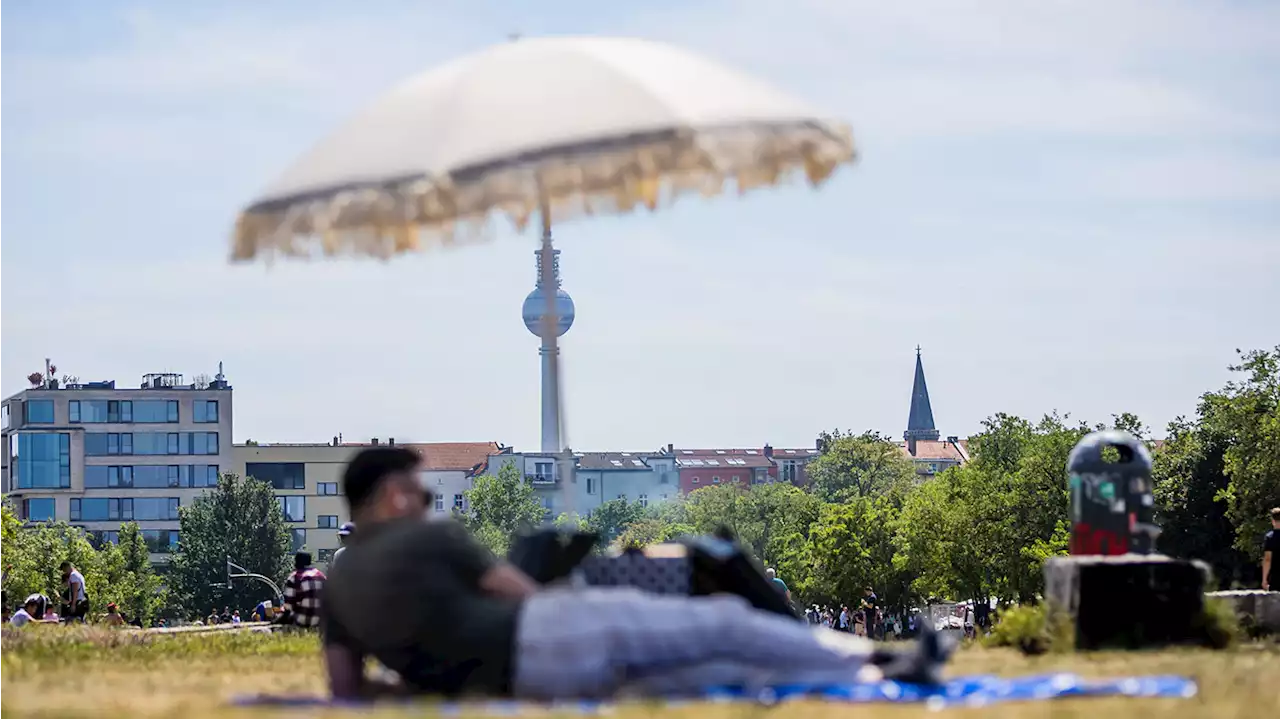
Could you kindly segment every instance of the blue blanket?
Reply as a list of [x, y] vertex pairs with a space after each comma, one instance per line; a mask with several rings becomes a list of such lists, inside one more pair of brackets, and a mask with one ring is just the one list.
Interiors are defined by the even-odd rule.
[[[1187, 678], [1171, 676], [1156, 676], [1095, 680], [1068, 674], [1050, 674], [1009, 679], [992, 676], [974, 676], [952, 679], [938, 687], [925, 687], [889, 682], [827, 686], [776, 686], [759, 693], [751, 693], [735, 688], [710, 688], [700, 700], [720, 702], [749, 702], [767, 705], [800, 699], [850, 703], [889, 702], [894, 703], [923, 703], [933, 709], [954, 706], [974, 707], [1009, 701], [1036, 701], [1067, 697], [1110, 696], [1183, 698], [1195, 696], [1197, 689], [1195, 682]], [[467, 713], [506, 716], [551, 709], [557, 713], [588, 715], [600, 713], [607, 705], [591, 702], [566, 702], [551, 707], [510, 701], [487, 701], [475, 703], [445, 703], [434, 706], [443, 714]], [[325, 707], [352, 706], [321, 697], [260, 695], [238, 698], [232, 702], [239, 706], [302, 707]], [[689, 700], [672, 700], [667, 704], [689, 704]]]

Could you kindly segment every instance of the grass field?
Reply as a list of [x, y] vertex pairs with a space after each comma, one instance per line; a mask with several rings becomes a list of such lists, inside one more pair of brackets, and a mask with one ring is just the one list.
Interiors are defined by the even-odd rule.
[[[93, 629], [73, 630], [55, 626], [4, 631], [0, 707], [5, 719], [20, 717], [231, 717], [296, 716], [300, 713], [226, 708], [225, 703], [232, 696], [249, 693], [322, 693], [323, 687], [316, 639], [305, 635], [280, 636], [240, 632], [179, 636], [161, 636]], [[977, 710], [948, 709], [943, 712], [996, 718], [1134, 716], [1252, 718], [1274, 714], [1280, 706], [1280, 648], [1273, 644], [1248, 644], [1229, 651], [1185, 650], [1145, 653], [1057, 654], [1028, 659], [1011, 650], [965, 648], [954, 659], [951, 674], [993, 673], [1008, 676], [1063, 670], [1094, 676], [1178, 674], [1193, 676], [1200, 684], [1200, 695], [1186, 700], [1086, 699], [1003, 705]], [[719, 719], [774, 712], [807, 719], [846, 716], [874, 719], [934, 714], [921, 707], [796, 703], [773, 709], [741, 705], [697, 705], [679, 709], [659, 709], [650, 705], [625, 706], [617, 713], [624, 719], [646, 719], [662, 713], [663, 719]], [[373, 713], [378, 717], [431, 715], [430, 704], [419, 707], [388, 707]], [[321, 716], [341, 716], [346, 712], [326, 711]]]

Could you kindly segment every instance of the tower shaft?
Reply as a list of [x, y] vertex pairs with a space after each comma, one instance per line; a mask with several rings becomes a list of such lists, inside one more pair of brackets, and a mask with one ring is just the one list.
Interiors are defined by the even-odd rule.
[[553, 248], [550, 227], [544, 229], [541, 247], [538, 254], [539, 284], [542, 288], [546, 304], [542, 320], [540, 356], [541, 366], [541, 452], [558, 453], [563, 449], [560, 434], [560, 408], [558, 328], [557, 299], [558, 280], [556, 252]]

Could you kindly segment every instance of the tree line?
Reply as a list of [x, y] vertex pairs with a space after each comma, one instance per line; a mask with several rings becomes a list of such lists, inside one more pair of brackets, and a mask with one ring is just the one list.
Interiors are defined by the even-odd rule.
[[[805, 603], [847, 603], [870, 587], [892, 607], [938, 598], [1030, 602], [1043, 590], [1041, 567], [1047, 557], [1066, 553], [1069, 533], [1066, 461], [1071, 448], [1089, 431], [1112, 427], [1132, 432], [1151, 446], [1160, 552], [1208, 561], [1223, 587], [1258, 585], [1261, 537], [1268, 527], [1267, 510], [1280, 504], [1280, 348], [1242, 353], [1226, 386], [1200, 396], [1194, 415], [1173, 420], [1159, 443], [1137, 417], [1126, 413], [1094, 425], [1051, 413], [1034, 421], [1006, 414], [992, 415], [969, 441], [970, 461], [923, 480], [895, 442], [876, 433], [825, 432], [803, 488], [786, 483], [709, 486], [680, 499], [646, 507], [620, 500], [608, 501], [584, 517], [559, 516], [557, 525], [585, 525], [613, 547], [639, 547], [728, 527], [760, 562], [774, 568]], [[251, 581], [227, 579], [226, 559], [280, 584], [291, 568], [291, 536], [270, 484], [226, 473], [216, 487], [180, 511], [180, 542], [167, 564], [153, 569], [144, 537], [134, 523], [123, 524], [116, 543], [93, 544], [86, 533], [61, 521], [25, 527], [6, 502], [3, 513], [4, 590], [10, 604], [35, 591], [57, 598], [62, 588], [58, 565], [68, 559], [80, 569], [96, 609], [114, 601], [130, 619], [195, 618], [225, 606], [246, 610], [271, 595], [269, 588]], [[476, 478], [467, 495], [467, 512], [459, 517], [495, 554], [504, 555], [518, 532], [545, 521], [545, 509], [513, 464]]]
[[[1164, 441], [1155, 441], [1139, 418], [1126, 412], [1094, 425], [1052, 412], [1034, 421], [1004, 413], [991, 416], [968, 442], [970, 461], [923, 480], [895, 442], [876, 433], [827, 432], [820, 439], [821, 454], [809, 464], [807, 487], [779, 483], [749, 486], [721, 485], [698, 489], [682, 499], [647, 507], [621, 500], [608, 501], [584, 517], [559, 516], [557, 524], [583, 524], [615, 548], [641, 546], [728, 526], [761, 563], [772, 566], [805, 603], [847, 603], [869, 587], [892, 606], [905, 606], [930, 599], [1032, 601], [1043, 591], [1042, 567], [1046, 558], [1067, 553], [1070, 530], [1066, 464], [1071, 449], [1086, 433], [1110, 427], [1128, 431], [1146, 442], [1152, 451], [1157, 522], [1163, 527], [1157, 550], [1171, 555], [1206, 560], [1223, 587], [1259, 585], [1261, 538], [1269, 525], [1267, 510], [1280, 504], [1280, 348], [1242, 353], [1226, 386], [1201, 395], [1193, 416], [1177, 418], [1168, 425]], [[468, 495], [470, 514], [464, 519], [489, 547], [502, 554], [520, 528], [540, 522], [545, 510], [514, 468], [503, 467], [495, 475], [479, 478]]]

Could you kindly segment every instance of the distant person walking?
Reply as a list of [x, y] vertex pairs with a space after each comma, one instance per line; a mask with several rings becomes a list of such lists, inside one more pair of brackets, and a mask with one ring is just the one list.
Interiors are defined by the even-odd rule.
[[64, 583], [66, 584], [67, 610], [61, 613], [67, 622], [84, 622], [89, 610], [89, 601], [83, 575], [68, 561], [63, 561], [60, 565]]
[[1270, 517], [1273, 528], [1265, 534], [1263, 544], [1262, 577], [1262, 589], [1268, 591], [1280, 591], [1280, 583], [1276, 580], [1280, 579], [1276, 570], [1276, 561], [1280, 551], [1280, 506], [1270, 510]]

